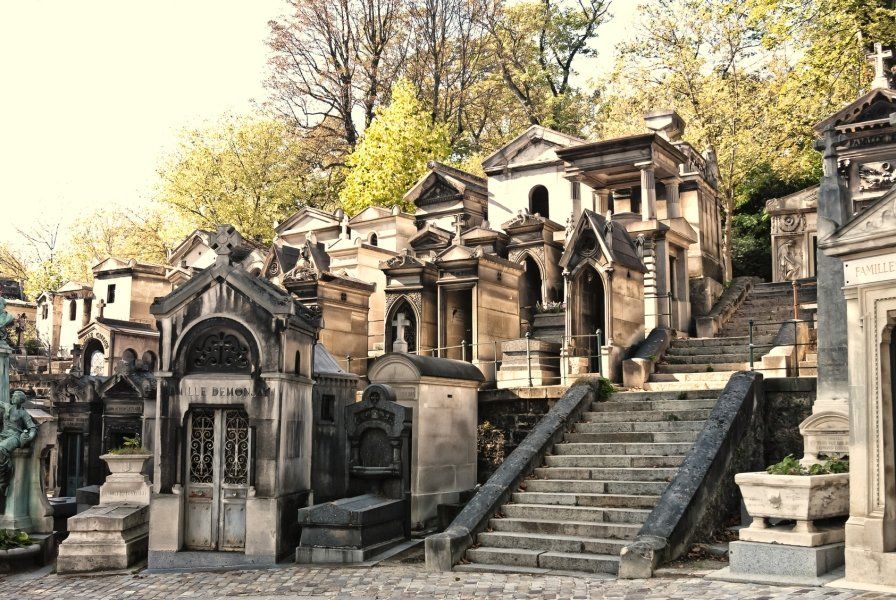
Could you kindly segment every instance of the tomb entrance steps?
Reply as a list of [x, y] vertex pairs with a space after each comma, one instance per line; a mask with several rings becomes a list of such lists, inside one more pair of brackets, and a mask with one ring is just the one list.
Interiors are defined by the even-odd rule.
[[489, 522], [488, 530], [478, 535], [475, 546], [467, 550], [464, 563], [455, 566], [456, 570], [531, 572], [536, 573], [554, 570], [616, 574], [620, 550], [635, 537], [698, 436], [718, 397], [721, 389], [702, 389], [686, 393], [664, 391], [618, 392], [607, 401], [592, 402], [591, 407], [545, 458], [544, 462]]

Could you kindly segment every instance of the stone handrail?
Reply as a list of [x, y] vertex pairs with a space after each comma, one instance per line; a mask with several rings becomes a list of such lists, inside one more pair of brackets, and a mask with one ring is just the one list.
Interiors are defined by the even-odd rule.
[[624, 361], [622, 365], [623, 375], [623, 385], [628, 388], [642, 388], [654, 369], [655, 365], [660, 359], [668, 348], [673, 338], [673, 334], [671, 330], [663, 328], [655, 328], [638, 347], [633, 357]]
[[728, 321], [745, 300], [754, 285], [762, 281], [756, 277], [739, 277], [734, 279], [715, 304], [707, 317], [696, 317], [696, 337], [701, 338], [714, 337]]
[[444, 532], [432, 535], [425, 539], [425, 562], [427, 570], [438, 571], [450, 571], [461, 559], [466, 551], [473, 543], [476, 535], [487, 527], [488, 522], [501, 506], [507, 502], [523, 480], [537, 467], [542, 465], [544, 457], [554, 444], [560, 442], [569, 425], [577, 421], [583, 412], [591, 403], [594, 393], [588, 385], [573, 385], [535, 426], [518, 447], [510, 454], [486, 483], [479, 488], [473, 497]]
[[735, 473], [763, 468], [762, 430], [763, 376], [757, 372], [743, 371], [734, 374], [722, 392], [710, 416], [675, 477], [663, 493], [658, 504], [650, 514], [633, 542], [623, 548], [620, 554], [619, 578], [650, 578], [657, 566], [681, 556], [694, 541], [712, 532], [728, 514], [739, 506], [739, 496], [734, 480]]

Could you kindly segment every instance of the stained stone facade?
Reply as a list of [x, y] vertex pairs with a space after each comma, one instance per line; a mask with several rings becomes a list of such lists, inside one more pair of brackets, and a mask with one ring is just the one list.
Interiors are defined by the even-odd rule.
[[817, 207], [819, 186], [815, 185], [785, 197], [768, 200], [766, 204], [766, 212], [771, 220], [772, 281], [791, 281], [806, 278], [815, 278], [817, 273], [818, 236], [817, 227]]

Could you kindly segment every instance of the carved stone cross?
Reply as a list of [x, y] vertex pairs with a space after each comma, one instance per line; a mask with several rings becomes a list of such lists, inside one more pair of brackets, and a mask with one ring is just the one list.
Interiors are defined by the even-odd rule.
[[216, 265], [230, 265], [230, 256], [234, 248], [238, 246], [241, 241], [241, 236], [232, 225], [219, 225], [217, 231], [212, 240], [211, 247], [217, 254]]
[[407, 353], [408, 349], [408, 345], [405, 338], [405, 329], [412, 324], [411, 323], [403, 312], [397, 315], [392, 324], [392, 325], [396, 327], [396, 337], [393, 343], [393, 351], [398, 352]]
[[462, 231], [464, 221], [464, 217], [461, 213], [455, 215], [455, 219], [453, 224], [455, 231], [454, 243], [457, 245], [461, 245], [461, 241]]
[[873, 64], [875, 72], [875, 77], [872, 83], [872, 88], [889, 88], [889, 82], [886, 76], [885, 60], [893, 57], [892, 51], [883, 49], [882, 44], [876, 42], [874, 45], [875, 52], [867, 56], [867, 60]]
[[106, 306], [106, 302], [103, 300], [101, 298], [97, 304], [97, 317], [99, 318], [103, 318], [104, 314], [104, 309]]

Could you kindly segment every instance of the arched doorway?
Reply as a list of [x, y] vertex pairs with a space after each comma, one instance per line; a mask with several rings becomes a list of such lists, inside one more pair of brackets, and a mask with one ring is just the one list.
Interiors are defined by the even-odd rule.
[[387, 322], [387, 330], [389, 333], [386, 340], [386, 351], [391, 352], [395, 351], [394, 342], [398, 340], [399, 333], [399, 329], [401, 329], [408, 353], [413, 353], [417, 352], [417, 321], [415, 313], [411, 305], [405, 298], [398, 301], [390, 312]]
[[550, 218], [549, 211], [549, 194], [547, 188], [541, 185], [536, 185], [530, 192], [530, 213], [535, 214], [536, 213], [545, 218]]
[[102, 343], [96, 339], [90, 339], [85, 346], [83, 353], [83, 372], [87, 375], [99, 376], [105, 374], [105, 352]]
[[521, 321], [527, 321], [530, 325], [533, 323], [537, 304], [543, 301], [542, 290], [543, 276], [537, 262], [527, 254], [523, 264], [525, 270], [523, 275], [519, 280], [519, 312]]
[[[600, 345], [606, 345], [608, 336], [606, 321], [606, 299], [605, 288], [602, 276], [592, 266], [586, 266], [579, 273], [576, 286], [578, 298], [577, 309], [573, 322], [578, 324], [575, 332], [576, 338], [576, 347], [586, 351], [589, 358], [590, 372], [600, 372]], [[600, 344], [596, 334], [600, 330]]]

